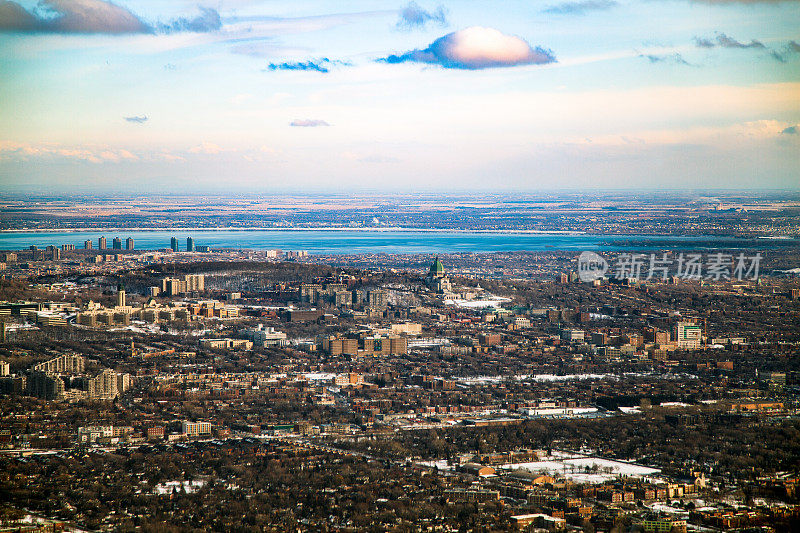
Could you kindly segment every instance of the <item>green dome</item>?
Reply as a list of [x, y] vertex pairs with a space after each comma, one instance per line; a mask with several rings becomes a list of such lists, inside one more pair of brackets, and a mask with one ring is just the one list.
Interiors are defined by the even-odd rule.
[[430, 275], [433, 277], [444, 277], [444, 269], [443, 265], [437, 256], [432, 264], [430, 268]]

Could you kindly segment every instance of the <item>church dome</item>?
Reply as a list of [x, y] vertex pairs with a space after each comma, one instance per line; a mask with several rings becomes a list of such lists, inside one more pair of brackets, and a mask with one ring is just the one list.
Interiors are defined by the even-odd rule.
[[437, 256], [432, 264], [430, 268], [429, 275], [432, 277], [444, 277], [444, 269], [443, 265]]

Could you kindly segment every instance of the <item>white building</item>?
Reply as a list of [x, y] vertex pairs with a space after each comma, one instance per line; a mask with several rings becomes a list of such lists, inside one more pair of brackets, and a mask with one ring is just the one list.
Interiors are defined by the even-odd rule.
[[521, 328], [526, 328], [530, 327], [531, 324], [529, 319], [525, 317], [519, 316], [520, 317], [515, 317], [514, 322], [516, 327]]
[[404, 334], [411, 336], [416, 336], [421, 335], [422, 331], [422, 327], [420, 323], [396, 323], [391, 325], [391, 333], [395, 335], [399, 335]]
[[86, 427], [78, 427], [78, 438], [81, 443], [94, 443], [103, 438], [110, 438], [114, 436], [114, 430], [113, 426], [88, 426]]
[[561, 332], [561, 340], [568, 342], [583, 342], [585, 337], [583, 330], [573, 329], [566, 329]]
[[255, 346], [284, 346], [288, 344], [287, 336], [284, 332], [277, 331], [272, 327], [264, 327], [263, 324], [259, 324], [256, 328], [251, 329], [247, 329], [242, 332]]
[[206, 435], [211, 433], [212, 427], [211, 423], [207, 422], [198, 422], [182, 421], [182, 432], [185, 436], [189, 437], [194, 436]]
[[700, 325], [690, 322], [678, 322], [673, 331], [674, 339], [678, 348], [681, 349], [699, 349], [700, 347], [702, 335], [702, 329]]

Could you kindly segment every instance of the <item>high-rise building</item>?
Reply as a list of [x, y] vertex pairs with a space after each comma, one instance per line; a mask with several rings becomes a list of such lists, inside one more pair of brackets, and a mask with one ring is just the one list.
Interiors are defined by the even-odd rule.
[[286, 259], [291, 261], [308, 257], [308, 252], [306, 251], [287, 251], [286, 254]]
[[73, 244], [64, 244], [61, 246], [61, 250], [64, 251], [74, 251], [75, 249], [75, 245]]
[[82, 356], [72, 355], [63, 355], [38, 364], [33, 367], [34, 371], [49, 373], [80, 373], [85, 371], [85, 361]]
[[122, 248], [122, 242], [120, 238], [119, 237], [115, 237], [112, 242], [112, 249], [117, 250], [121, 250]]
[[59, 399], [63, 396], [65, 388], [63, 380], [59, 376], [39, 371], [33, 371], [29, 376], [27, 380], [27, 386], [28, 394], [42, 399], [53, 400]]
[[117, 373], [117, 390], [121, 393], [126, 391], [130, 388], [131, 384], [131, 375], [127, 373]]
[[101, 250], [106, 250], [107, 248], [107, 243], [106, 238], [103, 236], [98, 239], [98, 249]]
[[187, 291], [196, 291], [201, 292], [205, 291], [204, 284], [205, 279], [203, 274], [199, 274], [193, 275], [189, 274], [184, 276], [184, 280], [186, 284]]
[[368, 303], [369, 307], [377, 309], [384, 309], [387, 305], [387, 293], [382, 290], [370, 290], [368, 293]]
[[172, 237], [170, 246], [173, 252], [177, 252], [179, 248], [178, 245], [178, 240], [176, 237]]
[[692, 322], [678, 322], [673, 331], [675, 337], [674, 339], [678, 348], [685, 349], [699, 349], [702, 335], [702, 329], [700, 325]]
[[124, 307], [126, 304], [126, 293], [123, 285], [119, 283], [117, 290], [117, 294], [116, 305], [119, 307]]
[[334, 295], [334, 302], [337, 307], [347, 307], [351, 306], [353, 302], [352, 293], [349, 291], [337, 291]]
[[134, 239], [130, 237], [129, 236], [126, 240], [126, 250], [134, 250]]
[[85, 240], [84, 243], [84, 248], [85, 250], [89, 250], [93, 249], [93, 244], [92, 240]]
[[165, 278], [161, 280], [161, 293], [168, 296], [175, 296], [182, 293], [185, 293], [185, 284], [181, 288], [181, 281], [177, 278]]
[[193, 252], [194, 250], [194, 242], [192, 237], [188, 237], [187, 240], [186, 252]]
[[190, 275], [185, 275], [183, 280], [176, 278], [165, 278], [161, 280], [160, 293], [170, 296], [174, 296], [194, 291], [199, 292], [204, 292], [205, 289], [204, 284], [205, 279], [203, 274], [194, 275], [188, 274]]
[[119, 393], [117, 386], [117, 373], [110, 369], [105, 369], [96, 376], [88, 380], [88, 394], [91, 399], [114, 399]]
[[668, 344], [670, 340], [668, 331], [659, 330], [659, 329], [655, 327], [648, 327], [644, 329], [644, 340], [647, 342], [653, 342], [659, 345], [663, 345]]

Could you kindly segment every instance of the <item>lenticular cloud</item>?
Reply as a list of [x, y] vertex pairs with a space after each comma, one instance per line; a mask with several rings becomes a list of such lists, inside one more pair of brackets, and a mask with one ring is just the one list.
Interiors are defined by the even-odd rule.
[[414, 50], [397, 55], [391, 55], [381, 60], [388, 63], [418, 62], [438, 64], [446, 68], [465, 69], [471, 70], [522, 65], [551, 63], [557, 61], [551, 51], [540, 47], [533, 48], [528, 42], [518, 37], [504, 34], [496, 29], [476, 26], [448, 34], [436, 40], [423, 50]]

